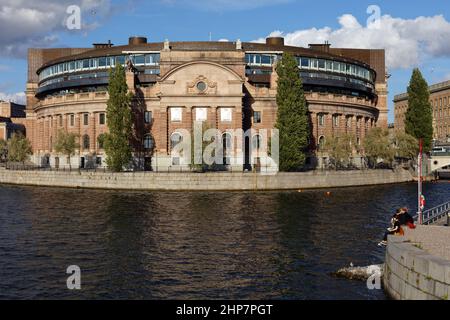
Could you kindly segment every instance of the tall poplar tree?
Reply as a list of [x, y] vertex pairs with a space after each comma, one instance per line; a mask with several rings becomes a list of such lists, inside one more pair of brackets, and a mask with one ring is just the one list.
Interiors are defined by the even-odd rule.
[[104, 147], [107, 157], [106, 162], [109, 168], [116, 172], [122, 171], [130, 162], [132, 158], [132, 149], [130, 144], [130, 140], [132, 136], [132, 121], [131, 102], [132, 96], [127, 87], [125, 71], [122, 65], [117, 64], [114, 69], [110, 69], [109, 87], [108, 85], [109, 98], [107, 105], [106, 115], [109, 132], [104, 137]]
[[426, 81], [423, 77], [419, 69], [414, 68], [408, 89], [408, 108], [405, 117], [405, 129], [406, 133], [418, 139], [423, 139], [424, 152], [430, 151], [432, 147], [433, 132], [432, 117], [432, 107], [430, 101], [430, 95], [428, 85]]
[[282, 59], [278, 64], [276, 68], [278, 76], [277, 95], [276, 99], [278, 107], [277, 119], [275, 127], [279, 130], [279, 146], [280, 144], [279, 159], [280, 163], [279, 167], [281, 171], [294, 171], [299, 169], [304, 166], [306, 158], [306, 152], [309, 144], [310, 130], [307, 103], [304, 95], [303, 86], [297, 62], [293, 55], [289, 53], [284, 53]]

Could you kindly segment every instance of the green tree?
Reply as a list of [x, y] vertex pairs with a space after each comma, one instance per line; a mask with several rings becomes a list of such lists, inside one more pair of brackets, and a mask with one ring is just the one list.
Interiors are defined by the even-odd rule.
[[6, 141], [2, 139], [0, 139], [0, 162], [5, 162], [7, 158], [7, 150], [8, 146]]
[[55, 143], [54, 147], [56, 152], [59, 153], [66, 155], [68, 159], [70, 170], [71, 168], [71, 157], [75, 154], [76, 150], [80, 147], [78, 143], [77, 142], [77, 138], [78, 136], [74, 133], [69, 133], [62, 129], [61, 128], [58, 132]]
[[24, 163], [32, 153], [32, 147], [30, 141], [21, 133], [14, 133], [8, 141], [8, 161], [13, 162], [20, 162]]
[[310, 129], [307, 102], [305, 98], [297, 62], [293, 55], [289, 53], [284, 53], [281, 61], [277, 64], [276, 71], [278, 75], [277, 91], [277, 95], [276, 99], [278, 108], [277, 119], [275, 126], [279, 131], [279, 141], [280, 149], [279, 153], [280, 171], [294, 171], [304, 166], [306, 158], [306, 153], [309, 143]]
[[366, 156], [372, 166], [375, 166], [378, 160], [378, 159], [382, 159], [385, 164], [391, 165], [394, 159], [395, 155], [395, 151], [393, 147], [390, 139], [388, 130], [377, 127], [370, 130], [366, 136], [363, 143], [365, 156]]
[[[211, 170], [215, 165], [209, 165], [205, 162], [204, 157], [204, 151], [209, 145], [216, 140], [210, 141], [204, 141], [205, 133], [210, 129], [212, 129], [212, 126], [206, 122], [202, 122], [201, 124], [195, 122], [194, 125], [201, 125], [201, 155], [202, 163], [195, 163], [196, 151], [200, 152], [200, 150], [195, 150], [196, 145], [195, 142], [195, 131], [191, 129], [191, 161], [190, 168], [195, 171], [200, 171]], [[213, 139], [220, 139], [220, 137], [216, 137]], [[200, 154], [197, 155], [200, 156]]]
[[117, 64], [114, 69], [110, 69], [109, 87], [108, 85], [109, 98], [106, 113], [109, 132], [104, 137], [104, 147], [107, 157], [106, 161], [109, 168], [116, 172], [122, 171], [130, 162], [132, 158], [132, 149], [130, 143], [132, 136], [132, 117], [131, 106], [132, 94], [128, 93], [128, 89], [126, 81], [125, 71], [121, 64]]
[[396, 156], [400, 158], [413, 160], [418, 154], [419, 150], [418, 140], [414, 137], [406, 133], [402, 132], [396, 132], [393, 139], [394, 139], [393, 143], [395, 147], [396, 152]]
[[426, 81], [423, 77], [419, 69], [415, 67], [408, 88], [408, 108], [405, 117], [405, 132], [418, 139], [423, 139], [424, 152], [430, 151], [432, 147], [433, 130], [432, 121], [432, 107], [429, 100], [430, 96], [428, 85]]
[[348, 134], [344, 134], [339, 136], [334, 136], [326, 140], [325, 143], [324, 148], [328, 155], [332, 163], [334, 163], [335, 168], [344, 167], [348, 166], [350, 163], [350, 158], [352, 157], [355, 145], [356, 140], [354, 135]]

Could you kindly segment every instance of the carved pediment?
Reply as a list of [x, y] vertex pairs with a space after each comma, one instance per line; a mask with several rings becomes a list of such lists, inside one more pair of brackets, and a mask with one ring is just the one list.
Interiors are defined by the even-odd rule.
[[203, 75], [199, 75], [194, 81], [188, 83], [187, 86], [187, 93], [193, 95], [212, 95], [216, 94], [217, 90], [217, 83], [212, 81], [210, 81], [205, 77]]

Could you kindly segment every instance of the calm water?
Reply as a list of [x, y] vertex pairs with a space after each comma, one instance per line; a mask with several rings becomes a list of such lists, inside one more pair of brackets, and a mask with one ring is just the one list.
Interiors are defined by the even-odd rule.
[[[376, 246], [395, 207], [407, 205], [415, 209], [416, 185], [399, 185], [332, 190], [331, 196], [327, 197], [325, 191], [252, 193], [248, 192], [193, 193], [185, 192], [119, 192], [26, 187], [0, 186], [0, 299], [48, 298], [77, 299], [82, 298], [153, 299], [385, 299], [383, 292], [367, 290], [365, 283], [333, 278], [330, 273], [352, 262], [357, 266], [383, 262], [384, 250]], [[450, 198], [450, 183], [425, 185], [428, 204], [438, 204]], [[70, 265], [80, 265], [82, 272], [82, 290], [77, 292], [67, 290], [65, 269]]]

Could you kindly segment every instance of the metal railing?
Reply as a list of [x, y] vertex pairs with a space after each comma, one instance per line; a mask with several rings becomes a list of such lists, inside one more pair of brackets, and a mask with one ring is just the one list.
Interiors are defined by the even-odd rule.
[[[209, 173], [216, 172], [247, 173], [258, 173], [267, 174], [275, 172], [273, 167], [269, 166], [256, 166], [245, 169], [242, 165], [232, 166], [225, 166], [221, 165], [204, 167], [199, 166], [181, 165], [172, 165], [166, 166], [154, 165], [150, 168], [145, 169], [142, 167], [129, 168], [123, 171], [125, 172], [146, 173]], [[48, 165], [43, 166], [15, 163], [5, 163], [1, 165], [7, 170], [16, 171], [41, 171], [64, 172], [104, 172], [102, 173], [113, 172], [105, 166], [93, 166], [81, 168], [77, 166], [62, 165], [57, 167]]]
[[[430, 225], [435, 223], [441, 220], [446, 217], [447, 217], [447, 225], [448, 223], [450, 218], [449, 213], [450, 215], [450, 202], [448, 202], [427, 210], [422, 213], [422, 223], [425, 225]], [[417, 214], [414, 218], [417, 222], [418, 218], [418, 215]]]

